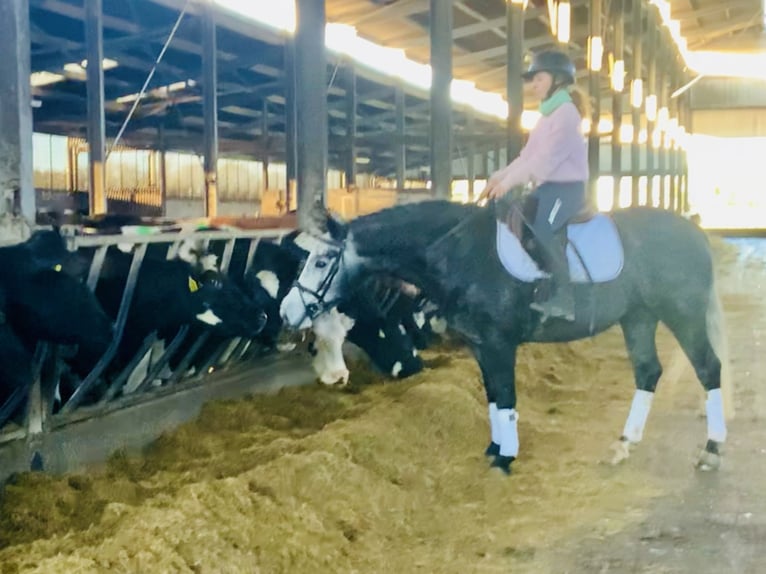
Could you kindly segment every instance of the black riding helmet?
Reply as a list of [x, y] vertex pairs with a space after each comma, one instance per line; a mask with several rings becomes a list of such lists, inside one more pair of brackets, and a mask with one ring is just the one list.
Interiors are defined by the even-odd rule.
[[524, 80], [530, 80], [539, 72], [548, 72], [554, 77], [554, 85], [558, 86], [574, 84], [575, 80], [576, 69], [574, 64], [570, 58], [564, 53], [559, 51], [543, 51], [534, 55], [527, 71], [522, 76]]

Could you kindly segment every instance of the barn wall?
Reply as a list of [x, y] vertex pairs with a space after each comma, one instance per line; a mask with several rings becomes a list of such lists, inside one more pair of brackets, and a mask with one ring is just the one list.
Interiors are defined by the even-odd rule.
[[766, 108], [766, 80], [742, 78], [704, 78], [691, 87], [691, 107], [696, 110], [707, 109], [741, 109]]
[[704, 110], [695, 110], [692, 114], [692, 133], [724, 137], [766, 137], [766, 108], [744, 108], [742, 109], [716, 110], [712, 109]]
[[[204, 201], [200, 199], [175, 199], [167, 198], [166, 209], [167, 217], [179, 219], [184, 218], [204, 217]], [[254, 216], [258, 214], [260, 210], [260, 201], [253, 200], [241, 202], [231, 201], [233, 202], [221, 201], [218, 204], [218, 215], [225, 216], [232, 216], [247, 215]]]

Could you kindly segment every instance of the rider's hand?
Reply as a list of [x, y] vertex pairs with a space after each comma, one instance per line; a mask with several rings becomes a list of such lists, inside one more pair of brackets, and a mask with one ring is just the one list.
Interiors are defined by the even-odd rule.
[[507, 179], [507, 168], [505, 168], [495, 172], [489, 179], [486, 186], [480, 195], [480, 199], [492, 199], [501, 197], [507, 193], [511, 188], [511, 184]]

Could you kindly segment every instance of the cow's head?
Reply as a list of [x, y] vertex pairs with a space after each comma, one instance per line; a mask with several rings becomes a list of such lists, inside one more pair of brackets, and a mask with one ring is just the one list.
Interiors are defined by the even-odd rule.
[[315, 343], [316, 354], [313, 361], [313, 367], [320, 381], [324, 384], [332, 385], [340, 382], [347, 384], [349, 377], [349, 372], [344, 359], [342, 348], [347, 332], [354, 326], [354, 320], [333, 308], [333, 309], [316, 317], [313, 324], [313, 330], [316, 338]]
[[2, 259], [5, 266], [12, 266], [14, 275], [28, 275], [45, 270], [63, 271], [72, 277], [83, 278], [87, 272], [87, 262], [76, 254], [68, 250], [64, 239], [57, 228], [51, 230], [37, 230], [25, 242], [4, 247]]
[[195, 320], [215, 329], [221, 336], [240, 337], [253, 337], [261, 332], [266, 324], [267, 316], [262, 307], [258, 305], [241, 290], [234, 282], [218, 269], [216, 256], [200, 249], [186, 249], [182, 246], [178, 256], [192, 265], [187, 287], [195, 304]]
[[421, 371], [423, 367], [423, 363], [410, 335], [403, 324], [395, 317], [381, 319], [373, 316], [358, 319], [348, 335], [348, 340], [362, 349], [376, 368], [387, 376], [398, 379], [406, 378]]

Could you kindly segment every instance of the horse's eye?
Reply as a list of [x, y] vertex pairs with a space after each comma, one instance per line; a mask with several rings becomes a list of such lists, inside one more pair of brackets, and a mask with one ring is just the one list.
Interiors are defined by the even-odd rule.
[[315, 265], [317, 269], [318, 268], [321, 269], [327, 266], [327, 261], [321, 259], [317, 261]]

